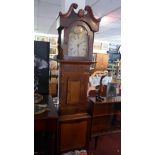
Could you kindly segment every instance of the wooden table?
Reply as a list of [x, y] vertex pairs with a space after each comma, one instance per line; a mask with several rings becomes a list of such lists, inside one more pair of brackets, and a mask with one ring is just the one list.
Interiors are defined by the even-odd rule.
[[[57, 127], [58, 115], [55, 107], [53, 103], [46, 100], [48, 102], [48, 108], [51, 109], [41, 114], [34, 115], [34, 132], [35, 138], [34, 136], [35, 150], [36, 154], [40, 155], [45, 153], [49, 155], [55, 155], [57, 150], [56, 149], [56, 143]], [[43, 101], [44, 103], [45, 101], [45, 100]]]
[[120, 121], [121, 115], [121, 98], [119, 95], [118, 97], [114, 97], [108, 98], [105, 97], [103, 101], [102, 102], [96, 101], [96, 98], [94, 97], [89, 97], [89, 111], [91, 115], [91, 137], [95, 137], [96, 139], [96, 145], [97, 143], [98, 137], [103, 135], [106, 134], [111, 133], [120, 132], [121, 128], [121, 119]]

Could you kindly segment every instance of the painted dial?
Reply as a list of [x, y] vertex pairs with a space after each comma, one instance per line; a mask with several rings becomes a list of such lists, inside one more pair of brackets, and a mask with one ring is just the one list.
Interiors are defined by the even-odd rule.
[[86, 29], [83, 27], [78, 25], [78, 26], [73, 27], [70, 32], [69, 35], [68, 53], [68, 56], [71, 56], [76, 57], [74, 56], [81, 57], [85, 57], [87, 55], [88, 47], [88, 37]]

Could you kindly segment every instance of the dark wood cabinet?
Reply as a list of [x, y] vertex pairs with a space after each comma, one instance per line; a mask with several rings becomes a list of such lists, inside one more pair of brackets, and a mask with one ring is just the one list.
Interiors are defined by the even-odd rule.
[[[40, 114], [35, 114], [34, 117], [34, 151], [36, 155], [40, 155], [44, 154], [51, 155], [56, 155], [57, 149], [57, 138], [58, 116], [57, 111], [52, 101], [50, 102], [49, 103], [48, 98], [44, 103], [44, 99], [41, 103], [42, 104], [48, 103], [48, 108], [51, 109]], [[45, 98], [47, 98], [46, 96]]]
[[96, 101], [96, 99], [94, 98], [89, 98], [89, 108], [91, 116], [91, 137], [93, 137], [97, 136], [102, 135], [113, 132], [120, 132], [121, 126], [121, 97], [119, 96], [120, 97], [104, 98], [104, 101], [100, 102]]

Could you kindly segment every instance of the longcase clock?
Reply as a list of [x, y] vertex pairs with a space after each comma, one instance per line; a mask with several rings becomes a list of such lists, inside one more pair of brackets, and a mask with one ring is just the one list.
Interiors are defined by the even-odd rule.
[[92, 63], [93, 44], [94, 38], [94, 32], [97, 32], [99, 29], [99, 25], [100, 19], [95, 18], [91, 9], [89, 6], [86, 6], [84, 10], [80, 9], [77, 14], [74, 10], [79, 6], [77, 4], [73, 3], [70, 7], [67, 13], [63, 14], [60, 11], [58, 19], [58, 36], [59, 34], [58, 41], [58, 57], [60, 69], [59, 84], [59, 140], [58, 138], [59, 144], [59, 151], [64, 152], [70, 150], [83, 148], [87, 147], [89, 139], [89, 133], [90, 117], [88, 113], [87, 89], [90, 72], [90, 66]]

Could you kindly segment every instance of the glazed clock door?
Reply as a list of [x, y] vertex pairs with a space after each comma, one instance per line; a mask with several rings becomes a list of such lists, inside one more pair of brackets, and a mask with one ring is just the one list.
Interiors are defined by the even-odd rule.
[[64, 29], [64, 39], [62, 42], [63, 56], [63, 60], [69, 60], [74, 61], [72, 60], [83, 61], [89, 61], [93, 60], [91, 59], [93, 51], [93, 31], [91, 31], [90, 27], [85, 22], [81, 21], [77, 21], [71, 24], [70, 24], [68, 28]]

